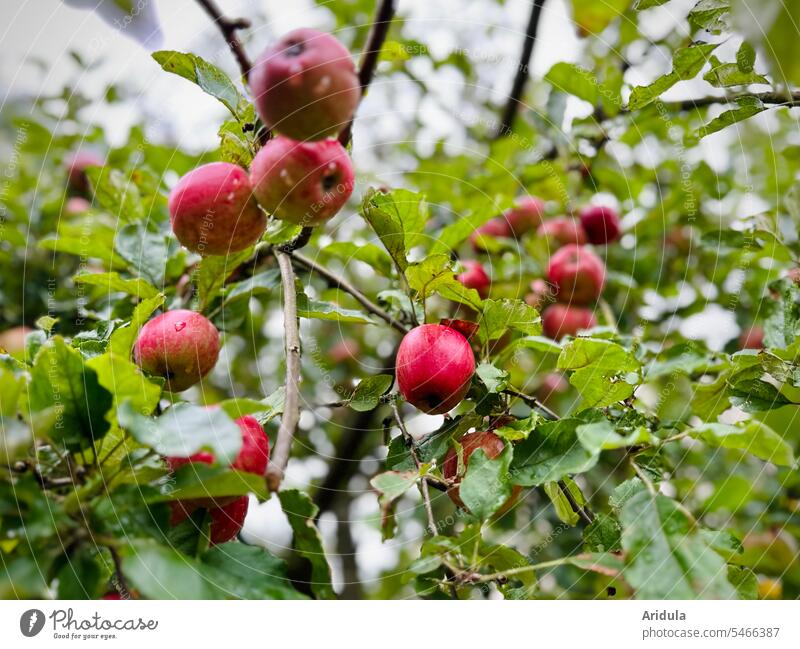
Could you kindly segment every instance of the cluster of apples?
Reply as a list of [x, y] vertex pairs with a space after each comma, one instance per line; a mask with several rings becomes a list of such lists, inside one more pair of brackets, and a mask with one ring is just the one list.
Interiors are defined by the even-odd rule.
[[[350, 123], [360, 98], [360, 86], [352, 59], [344, 46], [332, 36], [312, 29], [298, 29], [286, 35], [261, 55], [251, 72], [249, 81], [259, 115], [266, 128], [277, 134], [257, 152], [249, 172], [240, 166], [222, 161], [203, 165], [184, 175], [171, 191], [168, 202], [172, 230], [182, 246], [202, 255], [225, 255], [245, 249], [259, 241], [266, 227], [267, 215], [303, 226], [316, 226], [328, 220], [340, 210], [353, 191], [354, 179], [353, 165], [344, 147], [333, 137]], [[218, 329], [202, 314], [188, 310], [170, 310], [152, 319], [142, 327], [133, 349], [134, 360], [142, 369], [165, 380], [166, 390], [180, 392], [196, 384], [216, 365], [221, 347]], [[210, 543], [230, 541], [241, 529], [249, 504], [246, 496], [220, 502], [213, 499], [173, 503], [172, 524], [178, 524], [197, 508], [207, 508], [211, 519]], [[242, 433], [242, 449], [231, 467], [264, 476], [268, 467], [269, 445], [266, 433], [253, 417], [245, 417], [235, 420]], [[215, 458], [207, 452], [190, 456], [165, 458], [172, 471], [189, 462], [214, 464]]]

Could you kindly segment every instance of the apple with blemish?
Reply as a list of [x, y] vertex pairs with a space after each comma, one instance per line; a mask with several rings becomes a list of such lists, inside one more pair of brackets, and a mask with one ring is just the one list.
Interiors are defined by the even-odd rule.
[[282, 136], [278, 136], [269, 141], [258, 153], [251, 164], [251, 180], [256, 200], [265, 210], [279, 219], [304, 226], [317, 226], [329, 220], [342, 208], [352, 193], [355, 183], [353, 165], [344, 147], [337, 140], [326, 140], [315, 142], [301, 142]]
[[223, 255], [244, 250], [257, 242], [266, 228], [266, 214], [261, 210], [253, 197], [251, 184], [246, 170], [237, 165], [225, 162], [214, 162], [196, 168], [182, 177], [172, 190], [169, 197], [170, 222], [174, 233], [179, 242], [190, 250], [203, 255]]
[[467, 260], [462, 262], [465, 271], [457, 275], [457, 280], [467, 288], [471, 288], [476, 290], [481, 298], [484, 299], [488, 297], [491, 284], [491, 280], [481, 264], [477, 261], [473, 260]]
[[249, 83], [258, 113], [267, 128], [297, 140], [320, 140], [337, 135], [352, 119], [361, 97], [360, 84], [353, 61], [348, 50], [332, 35], [309, 28], [301, 28], [286, 34], [259, 57], [249, 75]]
[[551, 243], [557, 247], [561, 247], [570, 244], [583, 245], [587, 243], [587, 238], [586, 233], [580, 222], [573, 218], [567, 217], [557, 217], [544, 222], [537, 230], [537, 235], [548, 239]]
[[556, 294], [558, 301], [567, 303], [584, 304], [591, 302], [601, 295], [605, 282], [605, 266], [602, 260], [588, 248], [572, 244], [560, 248], [551, 256], [547, 270], [547, 279], [556, 289]]
[[[450, 448], [446, 454], [442, 466], [443, 476], [452, 484], [448, 487], [447, 492], [452, 501], [459, 507], [466, 510], [468, 509], [460, 498], [460, 483], [465, 474], [468, 467], [470, 458], [476, 450], [481, 449], [490, 460], [495, 459], [501, 455], [505, 447], [504, 441], [496, 433], [489, 431], [467, 433], [458, 441], [462, 448], [461, 459], [461, 471], [459, 471], [459, 460], [458, 453], [455, 448]], [[520, 485], [514, 485], [510, 498], [498, 510], [496, 515], [502, 515], [515, 503], [521, 491]], [[508, 421], [504, 420], [495, 427], [505, 425]]]
[[474, 354], [466, 337], [453, 328], [439, 324], [423, 324], [411, 330], [401, 341], [396, 358], [396, 377], [399, 390], [407, 401], [428, 414], [440, 414], [450, 411], [463, 400], [468, 390], [475, 368]]
[[619, 215], [615, 209], [607, 206], [597, 205], [590, 205], [581, 210], [580, 215], [580, 220], [590, 243], [597, 245], [604, 245], [616, 241], [621, 235], [621, 227]]
[[566, 335], [575, 336], [581, 331], [597, 326], [597, 321], [591, 308], [556, 303], [546, 308], [542, 315], [542, 326], [545, 336], [558, 341]]
[[185, 390], [199, 382], [216, 364], [220, 348], [219, 332], [213, 324], [201, 314], [187, 310], [173, 310], [164, 313], [151, 320], [142, 327], [133, 349], [134, 360], [143, 369], [151, 374], [163, 377], [166, 381], [166, 389], [172, 392], [179, 392]]

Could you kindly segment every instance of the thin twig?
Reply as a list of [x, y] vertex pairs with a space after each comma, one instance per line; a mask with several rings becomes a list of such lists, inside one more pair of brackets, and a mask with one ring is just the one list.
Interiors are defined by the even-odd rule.
[[288, 252], [289, 256], [298, 263], [313, 272], [318, 274], [331, 284], [348, 293], [368, 311], [373, 314], [379, 317], [399, 332], [404, 334], [408, 332], [408, 328], [399, 322], [383, 309], [374, 303], [354, 285], [344, 278], [335, 274], [311, 259], [297, 252]]
[[128, 597], [132, 595], [123, 572], [121, 559], [116, 547], [108, 544], [107, 549], [108, 549], [115, 567], [118, 591], [124, 591], [119, 593]]
[[[437, 529], [435, 519], [433, 514], [428, 485], [428, 481], [426, 476], [421, 476], [419, 486], [423, 499], [428, 521], [428, 529], [432, 536], [437, 536]], [[421, 468], [421, 464], [413, 444], [413, 439], [407, 430], [398, 410], [396, 402], [391, 403], [392, 412], [405, 441], [408, 447], [412, 458], [418, 471]]]
[[286, 392], [283, 413], [267, 475], [267, 483], [270, 490], [275, 491], [279, 489], [288, 461], [295, 432], [299, 417], [300, 346], [295, 283], [295, 277], [289, 255], [276, 249], [275, 254], [280, 270], [282, 283], [285, 339], [286, 367]]
[[734, 103], [743, 98], [753, 97], [759, 99], [763, 104], [793, 106], [800, 106], [800, 90], [792, 90], [794, 91], [784, 93], [772, 91], [757, 93], [745, 93], [734, 95], [710, 96], [673, 102], [662, 102], [665, 107], [683, 110], [690, 110], [716, 104], [725, 104]]
[[[361, 98], [365, 95], [372, 80], [382, 47], [388, 33], [396, 8], [396, 3], [392, 0], [381, 0], [377, 8], [368, 37], [361, 55], [358, 75], [361, 88]], [[352, 136], [352, 119], [339, 134], [339, 142], [344, 146], [348, 145]]]
[[535, 397], [531, 396], [512, 388], [507, 388], [503, 391], [505, 393], [523, 400], [528, 405], [539, 412], [550, 420], [558, 420], [559, 416]]
[[495, 134], [495, 138], [498, 139], [510, 133], [521, 102], [520, 103], [529, 74], [529, 68], [541, 15], [545, 0], [533, 0], [529, 20], [517, 69], [510, 93], [501, 118], [500, 124]]
[[246, 81], [252, 67], [252, 63], [246, 53], [243, 45], [237, 35], [237, 30], [249, 28], [251, 25], [249, 21], [243, 18], [235, 19], [227, 18], [217, 6], [215, 0], [196, 0], [217, 25], [225, 39], [240, 68], [243, 77]]

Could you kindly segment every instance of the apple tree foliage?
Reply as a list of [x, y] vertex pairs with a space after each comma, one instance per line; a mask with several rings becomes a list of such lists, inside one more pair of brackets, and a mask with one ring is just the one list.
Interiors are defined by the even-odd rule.
[[[140, 62], [198, 86], [221, 105], [218, 148], [196, 155], [149, 135], [144, 117], [122, 145], [110, 147], [103, 129], [84, 120], [88, 106], [134, 104], [121, 85], [92, 97], [77, 84], [55, 94], [5, 104], [0, 259], [2, 327], [29, 326], [23, 350], [0, 357], [0, 597], [96, 598], [115, 588], [140, 598], [504, 597], [509, 598], [753, 598], [767, 594], [800, 597], [800, 488], [796, 460], [800, 439], [800, 287], [790, 276], [800, 257], [800, 142], [798, 128], [797, 2], [702, 0], [686, 11], [665, 0], [569, 1], [581, 54], [529, 79], [511, 129], [500, 129], [503, 99], [489, 88], [500, 70], [515, 72], [474, 47], [510, 37], [491, 21], [462, 30], [454, 22], [449, 53], [413, 27], [401, 4], [382, 45], [371, 91], [394, 130], [366, 153], [359, 152], [359, 129], [382, 129], [377, 120], [359, 116], [351, 144], [359, 180], [350, 203], [333, 222], [317, 229], [294, 256], [301, 345], [300, 418], [286, 480], [271, 494], [263, 480], [219, 466], [191, 465], [170, 475], [161, 457], [181, 448], [233, 458], [240, 442], [232, 418], [254, 413], [274, 442], [285, 404], [282, 290], [273, 250], [298, 236], [299, 228], [273, 220], [256, 247], [225, 257], [200, 257], [181, 248], [170, 231], [166, 197], [176, 178], [202, 163], [221, 159], [248, 166], [261, 137], [248, 91], [232, 61], [211, 61], [196, 53], [159, 51]], [[600, 250], [609, 271], [594, 330], [556, 342], [542, 336], [539, 313], [523, 300], [531, 281], [543, 276], [551, 250], [542, 237], [486, 238], [487, 253], [474, 253], [468, 235], [523, 194], [545, 199], [550, 217], [577, 210], [598, 194], [622, 207], [624, 237]], [[422, 420], [393, 388], [393, 358], [404, 328], [447, 318], [473, 321], [477, 369], [467, 398], [446, 419]], [[131, 347], [141, 325], [164, 308], [195, 308], [223, 332], [223, 353], [215, 370], [198, 388], [172, 396], [131, 361]], [[273, 501], [293, 536], [289, 547], [267, 551], [252, 536], [209, 548], [204, 510], [177, 526], [169, 526], [169, 501], [246, 495]], [[495, 429], [506, 449], [492, 460], [480, 450], [471, 455], [460, 488], [461, 510], [449, 499], [441, 461], [462, 436], [506, 415]], [[69, 214], [63, 161], [78, 147], [105, 151], [106, 165], [90, 170], [91, 208]], [[363, 48], [375, 6], [369, 0], [317, 4], [354, 55]], [[479, 258], [493, 278], [490, 297], [483, 299], [454, 280], [461, 260]], [[764, 328], [763, 349], [740, 349], [734, 325]], [[569, 382], [541, 404], [543, 382], [556, 371]], [[380, 538], [387, 547], [378, 570], [370, 550]], [[505, 21], [503, 3], [484, 0], [485, 10]], [[432, 113], [456, 135], [439, 137]], [[675, 22], [668, 31], [653, 26], [657, 15]], [[76, 77], [93, 71], [76, 56]], [[518, 486], [522, 492], [512, 508], [503, 506]], [[210, 424], [205, 404], [220, 404]]]

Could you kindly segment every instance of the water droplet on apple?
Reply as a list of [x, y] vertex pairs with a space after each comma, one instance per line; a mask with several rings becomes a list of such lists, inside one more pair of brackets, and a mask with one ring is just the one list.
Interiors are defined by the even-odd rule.
[[174, 324], [175, 331], [178, 332], [184, 329], [185, 328], [187, 323], [184, 321], [179, 321]]

